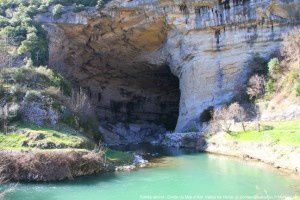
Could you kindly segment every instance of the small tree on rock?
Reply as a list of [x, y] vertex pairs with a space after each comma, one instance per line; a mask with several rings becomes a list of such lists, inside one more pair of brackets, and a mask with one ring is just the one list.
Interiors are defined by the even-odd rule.
[[265, 88], [266, 82], [264, 77], [256, 74], [250, 78], [248, 84], [247, 93], [252, 101], [263, 96], [265, 92]]

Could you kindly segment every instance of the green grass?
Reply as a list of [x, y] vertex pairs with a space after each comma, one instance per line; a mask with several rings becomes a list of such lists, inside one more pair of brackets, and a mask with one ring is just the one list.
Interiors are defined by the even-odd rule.
[[0, 133], [0, 149], [3, 150], [14, 149], [12, 150], [22, 149], [26, 149], [22, 147], [22, 142], [26, 140], [26, 137], [24, 135], [16, 134], [5, 135], [2, 133]]
[[[50, 142], [56, 145], [61, 145], [61, 148], [87, 149], [92, 149], [94, 146], [93, 142], [90, 141], [75, 130], [63, 125], [58, 126], [55, 128], [50, 128], [40, 127], [30, 124], [25, 123], [17, 125], [17, 131], [15, 132], [6, 134], [0, 133], [0, 149], [5, 150], [11, 149], [16, 150], [25, 150], [32, 149], [31, 145], [39, 143], [45, 143]], [[33, 139], [35, 135], [43, 135], [44, 138], [36, 140]], [[21, 146], [26, 141], [28, 144], [28, 146]]]
[[252, 130], [244, 132], [240, 132], [233, 135], [229, 135], [228, 134], [227, 139], [238, 141], [264, 142], [272, 142], [283, 145], [296, 146], [300, 146], [300, 120], [297, 120], [293, 121], [271, 122], [263, 122], [261, 123], [262, 127], [269, 127], [268, 130], [261, 130], [263, 131]]
[[124, 152], [108, 149], [105, 154], [106, 157], [109, 162], [116, 164], [131, 164], [133, 159], [133, 154], [128, 152]]

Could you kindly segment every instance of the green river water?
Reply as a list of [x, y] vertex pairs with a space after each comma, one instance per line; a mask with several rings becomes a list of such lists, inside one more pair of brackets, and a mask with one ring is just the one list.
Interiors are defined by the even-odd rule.
[[56, 183], [36, 184], [19, 184], [14, 191], [7, 195], [4, 199], [11, 200], [122, 200], [175, 199], [179, 200], [184, 199], [247, 199], [251, 198], [264, 199], [283, 199], [287, 196], [295, 197], [300, 194], [300, 182], [298, 178], [283, 175], [264, 166], [259, 166], [255, 163], [247, 162], [221, 156], [202, 154], [177, 154], [175, 155], [162, 157], [155, 160], [155, 166], [149, 168], [145, 168], [130, 172], [120, 172], [110, 173], [75, 179], [74, 181], [68, 181]]

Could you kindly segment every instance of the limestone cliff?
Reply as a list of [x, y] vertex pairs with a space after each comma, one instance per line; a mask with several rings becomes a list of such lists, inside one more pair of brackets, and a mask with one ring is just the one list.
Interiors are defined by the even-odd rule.
[[49, 59], [49, 65], [64, 73], [79, 85], [85, 88], [96, 105], [101, 122], [114, 122], [135, 123], [139, 121], [149, 121], [162, 124], [170, 129], [176, 124], [176, 131], [183, 131], [193, 126], [197, 126], [201, 115], [205, 110], [229, 102], [238, 95], [243, 88], [252, 69], [251, 62], [255, 56], [268, 57], [278, 49], [283, 34], [300, 24], [300, 0], [143, 0], [112, 0], [107, 3], [101, 13], [94, 8], [90, 8], [76, 14], [68, 6], [60, 18], [54, 18], [49, 12], [36, 17], [37, 21], [42, 22], [48, 33], [50, 54]]

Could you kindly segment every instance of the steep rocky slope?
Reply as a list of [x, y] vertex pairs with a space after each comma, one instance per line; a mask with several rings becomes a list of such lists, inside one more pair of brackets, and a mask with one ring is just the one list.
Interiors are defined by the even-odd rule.
[[[176, 131], [183, 131], [201, 126], [201, 114], [207, 110], [230, 101], [239, 95], [253, 69], [252, 62], [255, 57], [267, 58], [279, 48], [282, 35], [294, 27], [299, 27], [300, 17], [300, 0], [267, 0], [263, 1], [251, 0], [194, 0], [190, 1], [168, 0], [113, 0], [106, 4], [105, 8], [100, 12], [94, 8], [90, 8], [78, 13], [74, 13], [71, 7], [66, 7], [61, 17], [55, 18], [49, 12], [37, 16], [36, 20], [42, 23], [48, 33], [49, 41], [49, 64], [72, 79], [76, 83], [85, 88], [96, 105], [98, 113], [104, 132], [114, 133], [108, 137], [120, 140], [124, 137], [134, 136], [135, 124], [142, 124], [150, 121], [159, 125], [172, 129], [176, 127]], [[144, 137], [157, 133], [157, 126], [155, 131], [145, 131]], [[122, 128], [115, 128], [117, 122], [123, 122]], [[128, 132], [126, 136], [120, 134], [124, 129]], [[130, 122], [133, 126], [127, 126]]]

